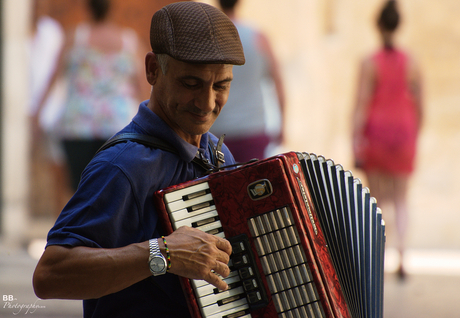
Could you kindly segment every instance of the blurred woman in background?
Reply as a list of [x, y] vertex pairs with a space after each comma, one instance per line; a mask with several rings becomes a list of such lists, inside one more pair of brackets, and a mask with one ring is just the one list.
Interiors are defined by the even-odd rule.
[[366, 174], [372, 195], [376, 197], [380, 206], [392, 204], [394, 208], [397, 239], [397, 247], [400, 257], [400, 264], [397, 272], [400, 278], [404, 278], [405, 274], [403, 263], [403, 255], [405, 247], [405, 240], [408, 224], [407, 194], [409, 178], [414, 169], [417, 139], [420, 130], [422, 119], [422, 97], [421, 78], [419, 69], [413, 58], [406, 52], [395, 46], [394, 39], [400, 20], [400, 15], [395, 1], [387, 1], [383, 7], [378, 19], [377, 24], [383, 46], [376, 52], [362, 61], [360, 78], [358, 87], [356, 107], [353, 118], [353, 150], [357, 167], [362, 168]]
[[[66, 38], [65, 44], [61, 54], [57, 70], [50, 86], [59, 78], [64, 78], [67, 84], [66, 100], [56, 130], [62, 140], [63, 147], [69, 169], [72, 189], [76, 189], [80, 180], [80, 174], [100, 146], [116, 132], [129, 123], [136, 111], [140, 100], [149, 96], [148, 87], [143, 87], [145, 82], [143, 68], [144, 51], [140, 46], [137, 35], [134, 30], [117, 25], [111, 18], [110, 13], [111, 4], [110, 0], [87, 0], [88, 20], [79, 24]], [[37, 130], [38, 124], [33, 128]]]

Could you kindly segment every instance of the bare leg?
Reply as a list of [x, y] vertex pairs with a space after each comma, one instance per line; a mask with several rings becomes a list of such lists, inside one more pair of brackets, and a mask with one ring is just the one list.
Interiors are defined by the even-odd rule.
[[380, 206], [392, 203], [392, 198], [390, 190], [390, 181], [389, 177], [382, 173], [378, 172], [371, 172], [367, 174], [367, 178], [372, 195], [372, 196], [376, 198], [379, 205]]
[[404, 278], [405, 274], [403, 264], [403, 260], [405, 248], [405, 240], [407, 232], [409, 219], [408, 212], [407, 202], [408, 184], [408, 176], [399, 176], [393, 178], [393, 197], [395, 212], [396, 223], [396, 227], [398, 238], [397, 242], [398, 249], [400, 256], [401, 261], [400, 266], [398, 273], [400, 276], [400, 278]]
[[[400, 262], [398, 270], [398, 274], [401, 279], [405, 278], [405, 273], [403, 264], [403, 260], [405, 247], [405, 239], [408, 226], [407, 191], [408, 185], [408, 176], [393, 176], [378, 172], [368, 173], [367, 177], [372, 196], [376, 198], [379, 206], [384, 208], [385, 219], [392, 221], [387, 224], [393, 227], [388, 229], [392, 235], [394, 233], [394, 241], [400, 257]], [[390, 217], [389, 211], [393, 211], [392, 218]]]

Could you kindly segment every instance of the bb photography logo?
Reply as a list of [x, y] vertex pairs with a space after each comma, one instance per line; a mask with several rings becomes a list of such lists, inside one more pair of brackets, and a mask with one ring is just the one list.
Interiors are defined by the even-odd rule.
[[28, 314], [32, 314], [38, 309], [42, 309], [47, 307], [38, 303], [41, 300], [37, 299], [34, 303], [23, 303], [19, 302], [17, 298], [12, 295], [3, 295], [3, 302], [2, 311], [8, 311], [12, 313], [14, 315], [24, 314], [24, 315]]

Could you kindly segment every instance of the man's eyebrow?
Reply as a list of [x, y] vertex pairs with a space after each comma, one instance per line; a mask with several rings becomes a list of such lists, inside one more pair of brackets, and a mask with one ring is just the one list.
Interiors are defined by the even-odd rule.
[[231, 82], [233, 79], [233, 77], [228, 77], [224, 79], [218, 82], [218, 83], [227, 82]]
[[216, 82], [214, 83], [219, 85], [228, 83], [232, 82], [233, 78], [234, 77], [228, 77], [224, 79]]
[[177, 78], [181, 80], [186, 80], [191, 79], [193, 80], [204, 81], [199, 77], [191, 75], [183, 75], [185, 76], [181, 76]]
[[[185, 75], [178, 78], [180, 80], [195, 80], [204, 82], [205, 81], [201, 78], [197, 76], [191, 75]], [[233, 77], [230, 77], [230, 76], [226, 78], [215, 83], [220, 83], [231, 82], [233, 79]]]

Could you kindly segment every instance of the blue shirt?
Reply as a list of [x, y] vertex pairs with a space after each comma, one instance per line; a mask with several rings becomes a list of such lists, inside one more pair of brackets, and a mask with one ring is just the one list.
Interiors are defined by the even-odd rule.
[[[54, 226], [49, 232], [47, 245], [84, 246], [99, 248], [115, 248], [145, 241], [160, 236], [159, 222], [153, 199], [154, 192], [169, 186], [203, 176], [204, 170], [191, 161], [199, 150], [209, 160], [208, 138], [212, 138], [213, 142], [217, 145], [217, 138], [209, 133], [203, 134], [199, 148], [188, 143], [181, 138], [162, 120], [146, 106], [148, 101], [144, 101], [140, 106], [137, 114], [129, 125], [119, 133], [139, 133], [158, 137], [167, 142], [178, 151], [179, 155], [153, 148], [132, 141], [115, 145], [97, 154], [83, 171], [78, 189], [62, 211]], [[84, 300], [84, 317], [189, 317], [188, 310], [178, 277], [172, 274], [151, 277], [121, 291], [95, 300]], [[234, 158], [225, 146], [221, 149], [225, 156], [226, 165], [233, 164]]]

